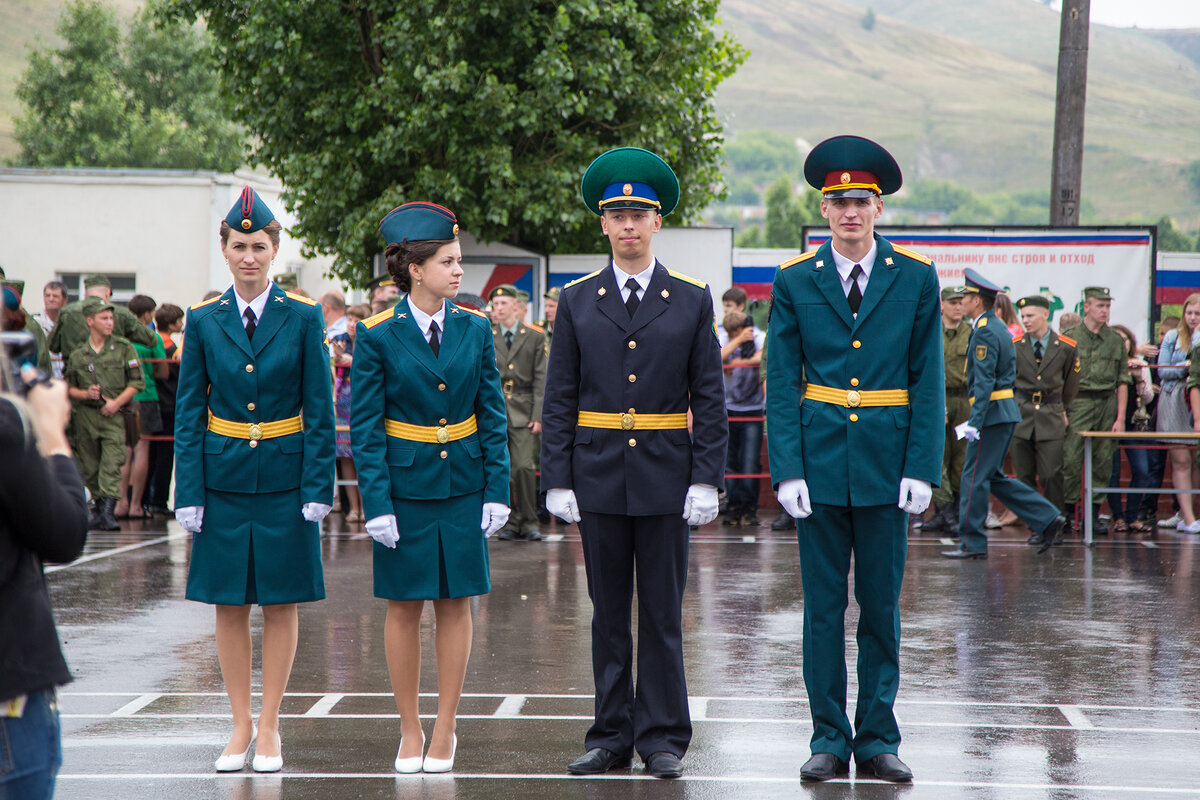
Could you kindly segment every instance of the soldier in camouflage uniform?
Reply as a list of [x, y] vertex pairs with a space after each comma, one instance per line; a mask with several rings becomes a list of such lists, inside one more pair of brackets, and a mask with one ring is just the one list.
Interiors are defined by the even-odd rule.
[[[1079, 384], [1078, 393], [1067, 410], [1069, 423], [1064, 454], [1064, 496], [1068, 519], [1072, 518], [1082, 490], [1083, 439], [1077, 434], [1082, 431], [1123, 431], [1128, 390], [1132, 380], [1129, 372], [1125, 345], [1120, 335], [1108, 326], [1111, 298], [1108, 288], [1092, 286], [1084, 289], [1084, 315], [1081, 323], [1062, 333], [1077, 343]], [[1100, 439], [1093, 442], [1093, 487], [1108, 487], [1111, 477], [1115, 440]], [[1092, 506], [1094, 532], [1106, 536], [1108, 528], [1099, 524], [1099, 501]]]
[[[89, 275], [84, 278], [84, 298], [68, 304], [62, 308], [48, 341], [49, 351], [62, 354], [65, 360], [77, 349], [88, 341], [90, 335], [83, 311], [83, 305], [89, 297], [96, 297], [107, 303], [111, 300], [111, 284], [106, 275]], [[151, 348], [158, 342], [156, 335], [124, 306], [113, 305], [114, 323], [113, 334], [132, 342]]]
[[73, 446], [77, 463], [94, 502], [94, 512], [89, 521], [89, 528], [104, 530], [120, 530], [113, 514], [119, 492], [120, 470], [126, 459], [125, 428], [122, 410], [135, 394], [145, 388], [143, 372], [132, 344], [127, 340], [114, 334], [114, 306], [99, 297], [89, 297], [82, 303], [82, 312], [89, 330], [89, 339], [68, 355], [64, 373], [73, 407]]
[[970, 408], [967, 395], [966, 365], [971, 326], [963, 323], [962, 289], [958, 287], [945, 287], [940, 292], [941, 303], [946, 409], [945, 442], [941, 485], [933, 491], [933, 500], [938, 512], [920, 528], [929, 533], [953, 532], [957, 536], [958, 522], [959, 489], [966, 446], [966, 441], [957, 437], [954, 428], [968, 419]]

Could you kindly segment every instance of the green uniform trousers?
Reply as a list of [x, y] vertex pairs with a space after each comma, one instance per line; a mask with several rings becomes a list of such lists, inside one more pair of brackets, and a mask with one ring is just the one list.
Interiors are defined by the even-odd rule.
[[537, 486], [537, 473], [535, 463], [535, 453], [538, 446], [538, 437], [527, 427], [518, 428], [508, 427], [508, 441], [511, 473], [510, 482], [513, 501], [510, 517], [504, 528], [521, 533], [537, 530], [538, 525], [537, 514], [538, 505]]
[[[1078, 431], [1110, 431], [1117, 418], [1117, 402], [1115, 389], [1102, 392], [1079, 392], [1068, 410], [1068, 428], [1064, 451], [1064, 500], [1068, 503], [1081, 503], [1083, 454], [1083, 439], [1078, 435]], [[1116, 440], [1110, 439], [1093, 440], [1092, 479], [1094, 487], [1100, 488], [1109, 486]], [[1093, 503], [1099, 503], [1102, 497], [1093, 497]]]
[[954, 503], [960, 492], [960, 481], [966, 449], [966, 440], [957, 438], [954, 428], [968, 419], [970, 410], [969, 402], [966, 395], [947, 395], [946, 399], [948, 420], [946, 425], [942, 477], [940, 486], [933, 490], [932, 498], [935, 508], [941, 508]]
[[1036, 490], [1040, 484], [1043, 496], [1061, 512], [1064, 508], [1064, 439], [1042, 440], [1013, 438], [1010, 448], [1010, 452], [1016, 477]]
[[[811, 741], [812, 753], [829, 753], [846, 762], [852, 753], [859, 762], [883, 753], [897, 753], [901, 738], [893, 710], [899, 682], [899, 600], [907, 553], [906, 514], [895, 505], [859, 507], [830, 506], [813, 503], [813, 514], [798, 521], [798, 541], [804, 601], [803, 624], [803, 672], [814, 730]], [[845, 616], [848, 604], [848, 578], [853, 554], [854, 592], [860, 611], [856, 638], [858, 690], [853, 730], [846, 713]]]
[[86, 486], [95, 498], [119, 498], [120, 470], [126, 459], [124, 415], [118, 413], [106, 418], [97, 407], [76, 405], [73, 416], [73, 444], [76, 460]]

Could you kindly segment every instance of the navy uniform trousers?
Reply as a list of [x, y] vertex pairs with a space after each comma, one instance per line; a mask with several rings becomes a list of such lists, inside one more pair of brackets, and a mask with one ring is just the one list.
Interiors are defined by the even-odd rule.
[[1015, 423], [1010, 422], [984, 426], [977, 441], [968, 441], [960, 486], [960, 532], [965, 550], [969, 552], [987, 551], [987, 539], [984, 531], [989, 505], [989, 493], [997, 498], [1032, 530], [1038, 532], [1044, 531], [1059, 513], [1058, 509], [1035, 490], [1020, 480], [1003, 473], [1003, 462], [1011, 441]]

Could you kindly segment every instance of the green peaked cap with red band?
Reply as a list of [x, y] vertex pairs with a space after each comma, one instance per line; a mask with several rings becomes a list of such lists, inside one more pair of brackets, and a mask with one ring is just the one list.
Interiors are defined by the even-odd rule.
[[804, 175], [807, 182], [828, 198], [842, 197], [857, 198], [892, 194], [902, 186], [902, 176], [900, 168], [888, 151], [874, 141], [859, 136], [842, 135], [829, 138], [814, 146], [805, 160]]
[[274, 215], [254, 189], [247, 185], [243, 189], [239, 199], [233, 206], [225, 218], [225, 222], [234, 230], [246, 233], [251, 233], [260, 230], [274, 220]]

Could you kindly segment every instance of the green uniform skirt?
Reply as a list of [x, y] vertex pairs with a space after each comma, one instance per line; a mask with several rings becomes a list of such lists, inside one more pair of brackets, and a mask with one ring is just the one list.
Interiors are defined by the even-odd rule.
[[374, 592], [376, 597], [402, 601], [447, 599], [485, 594], [491, 590], [487, 541], [480, 527], [484, 494], [480, 492], [448, 499], [424, 500], [392, 499], [400, 537], [395, 550], [375, 542], [373, 546]]
[[299, 489], [284, 492], [248, 494], [208, 490], [201, 533], [193, 534], [191, 556], [186, 591], [186, 599], [221, 605], [282, 604], [320, 600], [325, 597], [322, 568], [319, 524], [303, 519]]

